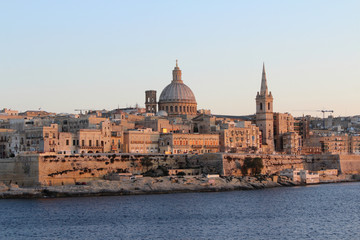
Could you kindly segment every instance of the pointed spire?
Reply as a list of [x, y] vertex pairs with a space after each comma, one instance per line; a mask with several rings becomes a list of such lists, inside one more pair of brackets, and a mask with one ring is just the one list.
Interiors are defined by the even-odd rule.
[[182, 75], [180, 68], [178, 66], [178, 60], [176, 60], [176, 65], [173, 71], [173, 82], [182, 83], [181, 75]]
[[262, 78], [261, 84], [260, 95], [268, 95], [267, 79], [266, 78], [265, 66], [263, 62]]

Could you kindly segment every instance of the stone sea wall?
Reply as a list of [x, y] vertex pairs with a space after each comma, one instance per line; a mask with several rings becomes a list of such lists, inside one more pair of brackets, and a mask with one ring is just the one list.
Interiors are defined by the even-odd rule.
[[217, 173], [224, 176], [242, 176], [241, 168], [244, 164], [244, 160], [247, 158], [261, 158], [263, 162], [264, 167], [261, 173], [270, 175], [278, 172], [285, 169], [290, 168], [304, 168], [304, 160], [303, 156], [295, 155], [279, 155], [257, 154], [247, 154], [225, 153], [206, 153], [208, 154], [199, 155], [191, 157], [188, 161], [190, 164], [190, 166], [200, 166], [204, 173]]
[[290, 155], [275, 155], [253, 154], [222, 154], [223, 170], [223, 175], [228, 176], [242, 176], [241, 170], [241, 166], [243, 166], [245, 158], [261, 158], [263, 162], [263, 168], [261, 172], [263, 174], [267, 174], [269, 175], [277, 173], [285, 169], [292, 168], [303, 168], [304, 160], [302, 156]]
[[58, 155], [34, 154], [32, 155], [19, 156], [9, 159], [1, 159], [0, 164], [0, 181], [6, 183], [12, 182], [22, 186], [47, 185], [59, 185], [74, 184], [77, 182], [84, 182], [95, 179], [101, 179], [105, 175], [112, 173], [118, 173], [129, 172], [135, 174], [143, 174], [152, 169], [157, 169], [161, 166], [167, 168], [173, 167], [178, 168], [182, 167], [185, 163], [187, 157], [183, 155], [165, 155], [119, 154], [99, 154], [77, 155]]
[[169, 169], [200, 168], [202, 173], [209, 174], [219, 174], [225, 176], [243, 176], [242, 170], [245, 158], [261, 158], [264, 166], [261, 173], [270, 175], [289, 168], [303, 168], [314, 171], [326, 169], [338, 169], [341, 174], [360, 174], [360, 155], [312, 155], [306, 156], [284, 155], [237, 154], [225, 153], [211, 153], [200, 155], [175, 155], [153, 154], [95, 154], [73, 155], [39, 154], [27, 154], [8, 159], [0, 159], [0, 182], [7, 184], [13, 183], [22, 186], [43, 186], [75, 184], [77, 182], [87, 182], [91, 180], [102, 179], [106, 175], [110, 173], [124, 173], [141, 174]]
[[344, 174], [360, 174], [360, 155], [348, 155], [344, 154], [338, 155], [323, 154], [321, 155], [311, 155], [305, 156], [305, 168], [309, 170], [316, 171], [327, 169], [338, 169], [339, 173]]
[[37, 155], [24, 155], [14, 158], [4, 159], [0, 159], [0, 182], [10, 184], [14, 183], [15, 184], [19, 184], [22, 186], [31, 186], [36, 185], [39, 181], [39, 163], [38, 159], [39, 159]]

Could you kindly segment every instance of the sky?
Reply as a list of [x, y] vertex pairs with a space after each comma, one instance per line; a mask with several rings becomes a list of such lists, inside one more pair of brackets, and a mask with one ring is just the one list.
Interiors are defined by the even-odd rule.
[[213, 114], [246, 115], [255, 113], [255, 97], [260, 88], [262, 66], [265, 62], [268, 86], [274, 98], [274, 112], [289, 112], [296, 116], [307, 114], [322, 116], [317, 110], [334, 110], [334, 116], [360, 115], [360, 13], [360, 0], [314, 0], [292, 1], [285, 0], [211, 1], [173, 1], [169, 0], [105, 1], [40, 1], [0, 0], [0, 109], [9, 108], [21, 111], [38, 109], [60, 113], [74, 113], [76, 109], [111, 109], [139, 105], [144, 106], [145, 90], [156, 90], [159, 98], [161, 91], [172, 81], [172, 71], [178, 58], [184, 82], [195, 94], [199, 109], [211, 109]]

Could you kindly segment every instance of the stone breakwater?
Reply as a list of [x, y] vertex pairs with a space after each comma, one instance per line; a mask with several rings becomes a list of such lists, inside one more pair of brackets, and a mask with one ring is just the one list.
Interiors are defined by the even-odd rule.
[[[275, 183], [272, 178], [264, 177], [257, 178], [251, 177], [221, 177], [209, 178], [197, 176], [189, 177], [171, 177], [158, 177], [157, 178], [147, 177], [136, 179], [131, 179], [116, 181], [102, 180], [98, 180], [87, 182], [86, 185], [75, 185], [53, 186], [30, 188], [21, 188], [14, 184], [6, 185], [0, 183], [0, 198], [40, 198], [63, 197], [98, 196], [134, 195], [145, 194], [157, 194], [187, 192], [213, 192], [222, 191], [249, 190], [278, 187], [287, 186], [298, 186], [303, 184], [292, 181], [284, 177], [280, 177]], [[339, 177], [330, 182], [344, 182], [356, 181], [360, 180], [355, 178], [351, 175]]]

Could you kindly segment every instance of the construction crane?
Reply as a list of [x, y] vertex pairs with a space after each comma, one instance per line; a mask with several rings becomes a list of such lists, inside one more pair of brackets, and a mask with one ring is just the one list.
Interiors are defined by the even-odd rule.
[[327, 110], [323, 109], [324, 110], [291, 110], [294, 111], [309, 112], [322, 112], [323, 116], [323, 124], [322, 128], [325, 129], [325, 113], [332, 113], [335, 111], [331, 110]]
[[335, 111], [331, 110], [317, 110], [318, 112], [322, 112], [323, 114], [323, 129], [325, 129], [325, 113], [332, 113]]

